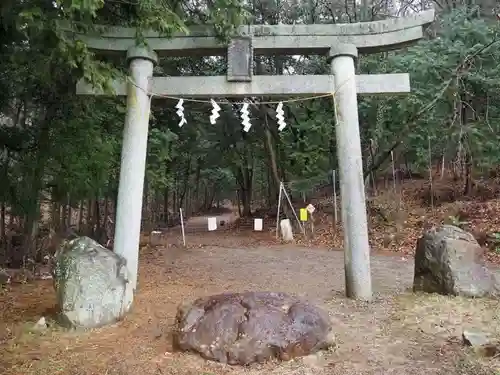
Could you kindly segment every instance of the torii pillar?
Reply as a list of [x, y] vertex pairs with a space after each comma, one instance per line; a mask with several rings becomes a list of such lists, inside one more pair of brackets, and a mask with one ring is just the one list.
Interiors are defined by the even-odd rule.
[[[129, 65], [129, 74], [135, 84], [129, 81], [127, 87], [127, 110], [124, 127], [118, 195], [114, 241], [114, 251], [125, 258], [127, 262], [127, 268], [130, 272], [130, 281], [133, 292], [137, 287], [138, 263], [142, 210], [144, 180], [146, 167], [148, 132], [151, 102], [148, 94], [154, 66], [157, 62], [157, 57], [155, 53], [143, 47], [132, 47], [127, 52], [127, 61]], [[132, 301], [127, 301], [126, 305], [131, 306]]]
[[351, 44], [339, 44], [330, 49], [328, 59], [331, 65], [331, 72], [335, 79], [335, 94], [333, 99], [336, 118], [335, 124], [338, 162], [340, 175], [341, 212], [344, 234], [344, 260], [346, 295], [353, 298], [369, 301], [372, 297], [372, 289], [370, 265], [370, 248], [369, 244], [362, 156], [359, 126], [357, 94], [355, 75], [355, 60], [358, 54], [356, 46]]

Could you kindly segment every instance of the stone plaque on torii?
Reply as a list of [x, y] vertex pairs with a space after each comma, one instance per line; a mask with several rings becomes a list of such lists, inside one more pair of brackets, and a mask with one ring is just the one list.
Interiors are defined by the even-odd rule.
[[[79, 35], [90, 49], [105, 52], [127, 53], [131, 80], [112, 82], [117, 95], [127, 95], [127, 111], [124, 129], [114, 245], [114, 251], [126, 259], [132, 278], [131, 282], [135, 290], [137, 280], [138, 256], [150, 105], [149, 92], [178, 97], [222, 97], [291, 96], [335, 93], [334, 100], [336, 119], [335, 124], [341, 186], [342, 220], [344, 227], [344, 248], [346, 291], [348, 297], [366, 300], [372, 299], [369, 245], [357, 103], [357, 94], [393, 94], [410, 92], [409, 74], [395, 74], [355, 75], [355, 60], [359, 53], [371, 53], [396, 49], [415, 42], [423, 37], [423, 29], [434, 21], [434, 10], [429, 10], [409, 17], [354, 24], [277, 25], [243, 25], [228, 45], [222, 45], [208, 28], [191, 28], [189, 35], [174, 35], [171, 39], [163, 38], [154, 32], [145, 32], [148, 48], [135, 46], [135, 29], [115, 27], [100, 35]], [[254, 55], [305, 55], [324, 54], [331, 65], [331, 75], [258, 76], [253, 74], [252, 64]], [[228, 71], [226, 76], [180, 77], [153, 77], [153, 68], [159, 56], [212, 56], [228, 54]], [[84, 95], [103, 95], [86, 82], [79, 81], [76, 93]]]

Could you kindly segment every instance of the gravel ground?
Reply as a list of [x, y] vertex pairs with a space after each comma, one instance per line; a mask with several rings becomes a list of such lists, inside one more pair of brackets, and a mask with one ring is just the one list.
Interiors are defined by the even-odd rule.
[[[174, 247], [142, 251], [139, 288], [134, 311], [123, 321], [114, 326], [79, 334], [51, 330], [42, 334], [13, 333], [0, 350], [0, 366], [4, 362], [5, 374], [42, 375], [46, 374], [85, 375], [95, 374], [136, 375], [170, 374], [193, 375], [249, 374], [254, 375], [281, 374], [399, 374], [488, 374], [477, 367], [456, 363], [460, 353], [459, 344], [452, 339], [459, 335], [464, 323], [475, 326], [481, 322], [488, 322], [498, 305], [485, 305], [478, 302], [413, 296], [407, 292], [412, 283], [413, 261], [393, 256], [372, 256], [373, 287], [376, 294], [375, 302], [369, 304], [351, 301], [343, 297], [344, 280], [342, 252], [278, 246], [269, 248], [223, 248], [209, 247], [186, 250]], [[206, 295], [229, 291], [239, 292], [250, 290], [282, 291], [304, 296], [326, 307], [335, 323], [338, 345], [330, 352], [280, 364], [271, 363], [243, 368], [207, 362], [191, 354], [171, 353], [169, 333], [177, 305], [183, 301]], [[1, 296], [0, 302], [11, 307], [0, 316], [12, 332], [26, 319], [37, 319], [54, 305], [54, 297], [48, 282], [20, 287], [19, 292]], [[468, 312], [465, 319], [464, 303]]]
[[[291, 247], [277, 246], [269, 248], [224, 249], [213, 247], [186, 250], [178, 249], [165, 252], [167, 261], [171, 261], [173, 266], [168, 270], [177, 277], [183, 277], [185, 268], [191, 268], [204, 275], [209, 275], [210, 284], [230, 284], [234, 281], [235, 288], [245, 284], [248, 290], [272, 287], [285, 291], [304, 295], [309, 298], [315, 298], [324, 299], [332, 296], [332, 292], [338, 292], [344, 289], [343, 253], [324, 249], [305, 249], [301, 247]], [[413, 271], [413, 261], [395, 256], [372, 256], [371, 263], [373, 288], [375, 293], [398, 293], [412, 286]]]

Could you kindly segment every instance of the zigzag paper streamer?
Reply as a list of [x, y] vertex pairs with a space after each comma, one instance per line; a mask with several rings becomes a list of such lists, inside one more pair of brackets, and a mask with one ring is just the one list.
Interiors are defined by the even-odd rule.
[[186, 119], [185, 119], [183, 103], [184, 103], [184, 100], [182, 99], [181, 98], [175, 107], [176, 108], [177, 108], [176, 114], [179, 116], [180, 120], [178, 126], [181, 127], [188, 122], [187, 121]]
[[243, 103], [243, 105], [240, 111], [241, 115], [240, 117], [241, 117], [243, 127], [243, 131], [248, 132], [252, 126], [250, 122], [249, 113], [248, 109], [249, 105], [248, 103]]
[[278, 126], [279, 124], [278, 130], [281, 131], [286, 127], [286, 122], [285, 124], [284, 118], [283, 103], [281, 102], [280, 101], [276, 109], [276, 115]]
[[213, 108], [212, 111], [212, 113], [210, 117], [210, 122], [211, 124], [215, 124], [216, 123], [216, 119], [220, 117], [219, 112], [221, 108], [220, 107], [213, 99], [211, 99], [211, 103]]

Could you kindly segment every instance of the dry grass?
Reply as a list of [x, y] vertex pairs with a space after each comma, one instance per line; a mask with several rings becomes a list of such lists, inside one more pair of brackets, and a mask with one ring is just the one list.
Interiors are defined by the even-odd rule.
[[469, 330], [483, 332], [495, 340], [500, 337], [500, 302], [492, 299], [470, 299], [466, 298], [423, 294], [405, 294], [397, 297], [397, 307], [392, 317], [394, 327], [399, 326], [407, 331], [409, 335], [418, 335], [421, 344], [430, 343], [440, 343], [438, 356], [456, 356], [457, 374], [500, 374], [500, 361], [496, 359], [491, 360], [482, 358], [471, 351], [465, 350], [462, 345], [461, 335], [464, 330]]
[[[334, 374], [470, 374], [479, 375], [492, 374], [499, 363], [496, 359], [484, 361], [464, 352], [458, 339], [463, 328], [474, 328], [496, 334], [500, 333], [499, 302], [409, 294], [403, 291], [411, 284], [412, 264], [390, 257], [374, 257], [372, 263], [374, 286], [379, 295], [372, 304], [353, 302], [342, 297], [343, 281], [341, 253], [307, 249], [275, 247], [271, 248], [241, 249], [206, 248], [185, 250], [174, 248], [160, 250], [144, 249], [141, 255], [140, 291], [137, 295], [135, 309], [122, 322], [101, 329], [78, 333], [63, 331], [54, 326], [42, 332], [31, 331], [32, 324], [42, 315], [48, 316], [55, 302], [50, 282], [18, 286], [0, 295], [0, 373], [7, 375], [92, 375], [159, 375], [164, 374], [195, 375]], [[184, 300], [229, 290], [238, 291], [261, 289], [290, 292], [317, 300], [327, 308], [336, 327], [337, 346], [330, 352], [281, 364], [271, 363], [243, 368], [208, 362], [190, 354], [173, 353], [168, 333], [178, 304]]]

